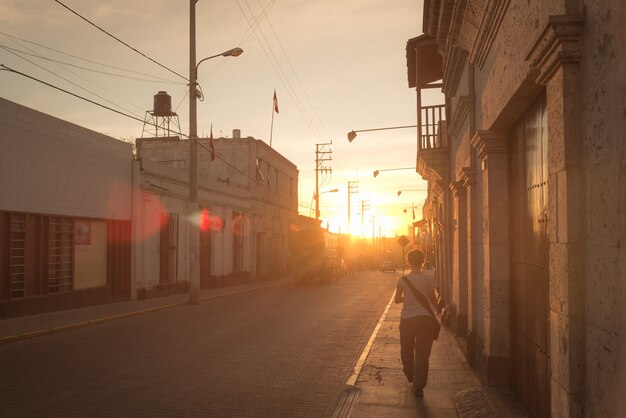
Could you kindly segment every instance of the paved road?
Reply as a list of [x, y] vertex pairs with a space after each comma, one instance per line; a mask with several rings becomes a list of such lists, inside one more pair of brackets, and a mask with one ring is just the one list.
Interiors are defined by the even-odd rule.
[[392, 294], [396, 275], [373, 272], [366, 272], [325, 285], [289, 285], [206, 302], [198, 306], [185, 306], [0, 346], [0, 416], [81, 416], [118, 416], [321, 417], [331, 415], [354, 365]]

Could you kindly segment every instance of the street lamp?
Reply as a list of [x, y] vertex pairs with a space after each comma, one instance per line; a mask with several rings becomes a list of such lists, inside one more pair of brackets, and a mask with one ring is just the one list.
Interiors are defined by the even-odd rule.
[[188, 210], [189, 220], [189, 250], [188, 254], [189, 276], [189, 299], [191, 304], [199, 304], [200, 298], [199, 255], [199, 226], [193, 222], [194, 215], [198, 213], [198, 176], [197, 153], [197, 100], [199, 96], [197, 78], [198, 68], [201, 63], [209, 59], [221, 56], [239, 56], [244, 51], [240, 48], [234, 48], [219, 54], [208, 57], [196, 63], [195, 5], [197, 0], [190, 0], [190, 39], [189, 62], [189, 158], [189, 205]]
[[398, 126], [382, 128], [365, 129], [361, 130], [353, 130], [349, 132], [348, 131], [347, 137], [349, 141], [350, 142], [351, 142], [356, 138], [357, 134], [357, 132], [368, 132], [372, 131], [389, 130], [398, 129], [411, 128], [415, 128], [419, 126], [417, 125], [406, 125], [404, 126]]
[[398, 190], [397, 193], [398, 198], [402, 193], [403, 192], [425, 192], [428, 190], [424, 189], [415, 189], [411, 190]]
[[324, 191], [314, 194], [314, 197], [316, 201], [316, 219], [319, 219], [320, 215], [319, 204], [319, 197], [321, 194], [328, 193], [336, 193], [340, 190], [337, 188], [334, 189], [325, 191]]
[[383, 171], [387, 171], [406, 170], [413, 170], [416, 168], [414, 167], [406, 167], [402, 168], [394, 168], [384, 169], [374, 170], [373, 173], [374, 178], [376, 178], [382, 170]]

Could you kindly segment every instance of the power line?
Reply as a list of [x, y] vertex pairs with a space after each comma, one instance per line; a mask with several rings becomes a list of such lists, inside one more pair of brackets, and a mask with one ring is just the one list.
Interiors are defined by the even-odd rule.
[[[3, 64], [0, 64], [0, 71], [8, 71], [17, 74], [55, 89], [90, 103], [121, 115], [141, 122], [146, 122], [141, 119], [129, 114], [117, 110], [84, 97], [71, 92], [62, 88], [46, 82], [37, 78], [11, 68]], [[216, 153], [215, 157], [230, 167], [244, 176], [250, 181], [252, 181], [251, 177], [246, 173], [240, 170], [218, 155]], [[176, 131], [170, 131], [183, 137], [187, 137], [187, 135]], [[211, 150], [198, 142], [199, 146], [210, 152]]]
[[[121, 71], [129, 73], [134, 74], [150, 77], [156, 80], [159, 80], [165, 82], [177, 84], [185, 84], [179, 82], [149, 74], [119, 67], [97, 61], [88, 59], [72, 54], [32, 41], [22, 38], [0, 31], [0, 34], [10, 38], [31, 44], [54, 52], [63, 55], [86, 62]], [[82, 67], [76, 66], [79, 68], [84, 68]], [[93, 71], [98, 71], [96, 70], [90, 70]], [[39, 56], [43, 58], [40, 54]]]
[[[243, 34], [237, 44], [241, 46], [245, 45], [253, 33], [252, 27], [248, 27]], [[224, 59], [217, 65], [212, 69], [203, 74], [203, 76], [198, 78], [203, 78], [209, 75], [216, 73], [225, 65], [226, 61]], [[271, 10], [273, 6], [276, 2], [276, 0], [270, 0], [265, 7], [262, 7], [262, 12], [260, 18], [261, 20]], [[258, 22], [257, 25], [258, 28]]]
[[[144, 123], [144, 120], [129, 114], [120, 111], [89, 99], [54, 85], [46, 82], [35, 77], [31, 76], [19, 71], [13, 69], [3, 64], [0, 64], [0, 67], [2, 67], [2, 71], [8, 71], [25, 77], [32, 80], [48, 86], [55, 89], [100, 107], [111, 111], [118, 114], [138, 121]], [[171, 131], [174, 133], [182, 136], [187, 137], [187, 135], [175, 131]]]
[[[63, 70], [68, 72], [75, 76], [107, 93], [115, 98], [133, 106], [138, 109], [144, 110], [142, 108], [122, 97], [121, 97], [105, 88], [90, 80], [75, 72], [56, 63], [55, 65]], [[21, 41], [14, 37], [9, 37], [10, 41], [26, 49], [34, 54], [41, 56], [34, 50], [26, 45]], [[103, 99], [109, 103], [114, 105], [124, 110], [134, 114], [135, 116], [140, 117], [137, 113], [131, 111], [109, 100]], [[21, 56], [17, 56], [20, 58], [29, 62], [30, 61]], [[37, 65], [31, 62], [33, 65]]]
[[[253, 32], [258, 42], [279, 79], [283, 85], [299, 113], [313, 134], [319, 139], [322, 137], [313, 125], [311, 118], [307, 116], [305, 110], [297, 96], [295, 91], [289, 82], [280, 64], [259, 25], [259, 22], [252, 12], [247, 2], [246, 5], [250, 11], [259, 31], [264, 38], [267, 45], [274, 59], [269, 54], [263, 43], [257, 34], [251, 21], [239, 2], [239, 0], [237, 0], [237, 4]], [[276, 67], [277, 64], [281, 71]]]
[[109, 32], [92, 22], [80, 14], [64, 4], [59, 0], [52, 0], [57, 3], [86, 22], [99, 30], [109, 36], [116, 40], [130, 49], [144, 57], [154, 63], [172, 73], [182, 78], [187, 81], [189, 81], [189, 79], [155, 60], [143, 53]]
[[[309, 96], [295, 68], [286, 51], [275, 30], [268, 16], [265, 15], [261, 17], [261, 20], [264, 16], [274, 36], [294, 75], [296, 79], [310, 106], [325, 132], [328, 138], [330, 138], [330, 135], [327, 130], [324, 124], [311, 101]], [[256, 0], [261, 8], [262, 6], [260, 0]]]
[[[10, 50], [3, 46], [0, 46], [1, 49], [3, 49], [12, 54], [49, 73], [84, 91], [89, 93], [107, 102], [108, 103], [113, 105], [128, 112], [132, 113], [131, 111], [89, 90], [66, 78], [61, 76], [46, 68], [24, 57], [23, 57], [16, 53]], [[73, 73], [73, 74], [78, 76], [77, 74]]]
[[[42, 54], [31, 53], [14, 48], [4, 45], [0, 44], [0, 47], [14, 52], [20, 54], [22, 54], [41, 59], [51, 62], [72, 67], [79, 69], [96, 73], [106, 75], [138, 81], [150, 82], [155, 83], [163, 83], [164, 79], [153, 79], [153, 80], [136, 77], [129, 76], [107, 72], [86, 67], [81, 66], [41, 55]], [[183, 84], [183, 83], [164, 80], [167, 82], [178, 84]]]
[[228, 166], [232, 168], [236, 171], [240, 173], [250, 181], [252, 181], [251, 177], [246, 173], [240, 170], [236, 167], [231, 164], [227, 161], [220, 157], [210, 149], [202, 145], [198, 140], [197, 144], [201, 147], [208, 151], [213, 153], [217, 159], [221, 160], [223, 162]]

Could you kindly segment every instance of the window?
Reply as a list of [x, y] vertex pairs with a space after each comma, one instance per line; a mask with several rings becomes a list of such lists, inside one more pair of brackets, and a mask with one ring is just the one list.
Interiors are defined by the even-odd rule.
[[55, 293], [72, 290], [74, 285], [74, 222], [72, 218], [54, 217], [49, 217], [49, 260], [48, 289], [48, 293]]
[[178, 260], [178, 214], [172, 213], [162, 213], [161, 218], [160, 247], [160, 262], [159, 283], [167, 283], [177, 281]]
[[242, 213], [237, 211], [233, 211], [232, 218], [232, 225], [233, 245], [232, 249], [233, 253], [233, 273], [243, 272], [244, 248], [244, 240], [246, 221]]
[[267, 165], [267, 183], [270, 188], [273, 184], [273, 182], [271, 176], [271, 167], [268, 163]]
[[33, 296], [70, 291], [74, 290], [75, 284], [75, 246], [74, 219], [68, 217], [48, 216], [32, 214], [8, 213], [0, 213], [0, 282], [0, 299], [18, 299]]
[[264, 183], [265, 181], [265, 179], [262, 172], [262, 159], [257, 157], [256, 160], [256, 168], [257, 170], [256, 175], [256, 179], [258, 183]]
[[10, 229], [9, 250], [9, 286], [8, 293], [9, 299], [20, 298], [25, 297], [25, 285], [26, 279], [25, 275], [26, 263], [26, 219], [25, 215], [17, 214], [9, 214]]

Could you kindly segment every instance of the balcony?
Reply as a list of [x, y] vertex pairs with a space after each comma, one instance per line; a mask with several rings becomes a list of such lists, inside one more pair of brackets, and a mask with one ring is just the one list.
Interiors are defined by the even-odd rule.
[[428, 35], [424, 34], [415, 38], [409, 39], [406, 47], [407, 69], [407, 79], [409, 87], [416, 89], [418, 102], [417, 122], [418, 128], [417, 172], [428, 181], [437, 182], [447, 178], [449, 163], [449, 152], [446, 132], [445, 105], [422, 106], [422, 91], [426, 89], [442, 88], [443, 70], [443, 64], [442, 57], [439, 53], [436, 39]]
[[433, 106], [425, 106], [420, 108], [420, 116], [418, 120], [419, 130], [420, 135], [419, 142], [419, 150], [429, 150], [441, 148], [445, 148], [447, 146], [445, 136], [440, 136], [441, 127], [445, 122], [445, 105], [437, 105]]
[[447, 126], [445, 118], [445, 105], [437, 105], [433, 106], [424, 106], [420, 108], [418, 120], [419, 130], [417, 160], [417, 170], [420, 175], [428, 181], [434, 182], [444, 180], [447, 176], [449, 169], [449, 151], [447, 133]]

